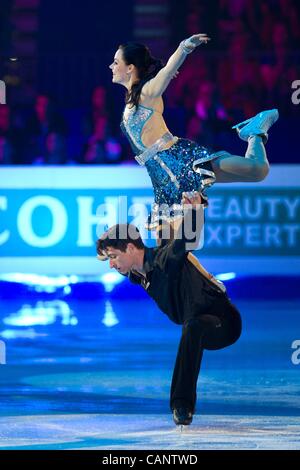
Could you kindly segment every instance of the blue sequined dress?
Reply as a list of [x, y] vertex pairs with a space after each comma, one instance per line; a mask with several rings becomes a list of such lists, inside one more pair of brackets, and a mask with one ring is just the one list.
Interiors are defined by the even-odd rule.
[[[148, 159], [145, 164], [153, 185], [155, 201], [153, 205], [148, 227], [153, 229], [158, 223], [159, 219], [164, 219], [171, 220], [178, 217], [182, 217], [182, 208], [181, 201], [183, 192], [193, 191], [198, 191], [201, 193], [204, 205], [207, 205], [207, 197], [204, 192], [206, 188], [212, 185], [215, 180], [215, 176], [212, 170], [211, 161], [219, 156], [222, 152], [214, 153], [205, 147], [187, 139], [178, 138], [176, 142], [169, 148], [165, 150], [158, 151], [153, 158]], [[153, 114], [154, 110], [139, 104], [137, 111], [135, 106], [130, 109], [125, 120], [124, 113], [121, 124], [121, 129], [128, 139], [135, 154], [136, 155], [142, 155], [147, 149], [142, 142], [141, 137], [143, 127]], [[198, 163], [197, 170], [194, 169], [193, 165], [196, 159]]]

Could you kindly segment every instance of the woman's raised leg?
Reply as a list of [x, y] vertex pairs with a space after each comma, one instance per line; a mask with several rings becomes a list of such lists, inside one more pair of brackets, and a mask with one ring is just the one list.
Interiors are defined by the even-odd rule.
[[269, 164], [264, 145], [262, 136], [254, 135], [249, 137], [247, 150], [245, 156], [241, 156], [233, 155], [227, 152], [221, 153], [221, 156], [212, 161], [212, 167], [216, 177], [216, 182], [256, 182], [261, 181], [268, 175], [269, 169]]

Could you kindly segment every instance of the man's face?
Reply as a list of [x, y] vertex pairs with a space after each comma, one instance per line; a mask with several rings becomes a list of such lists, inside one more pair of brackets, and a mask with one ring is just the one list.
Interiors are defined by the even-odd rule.
[[109, 262], [110, 268], [114, 268], [115, 269], [122, 274], [126, 274], [131, 270], [133, 263], [132, 248], [131, 244], [128, 244], [125, 252], [118, 249], [117, 249], [110, 247], [107, 248], [106, 253], [109, 258]]

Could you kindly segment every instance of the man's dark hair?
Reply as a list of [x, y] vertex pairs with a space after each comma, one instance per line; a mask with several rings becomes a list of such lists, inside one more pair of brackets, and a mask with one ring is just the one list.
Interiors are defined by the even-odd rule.
[[131, 224], [117, 224], [109, 229], [97, 240], [96, 245], [98, 258], [102, 261], [109, 259], [106, 253], [108, 247], [117, 249], [123, 252], [125, 252], [129, 243], [132, 243], [136, 248], [140, 249], [144, 249], [144, 244], [137, 227]]

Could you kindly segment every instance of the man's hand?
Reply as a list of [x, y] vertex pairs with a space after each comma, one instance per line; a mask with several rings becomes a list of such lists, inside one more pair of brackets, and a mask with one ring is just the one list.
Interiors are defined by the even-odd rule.
[[182, 193], [182, 204], [185, 205], [192, 205], [193, 209], [194, 208], [200, 207], [198, 206], [202, 204], [202, 198], [199, 192], [195, 191], [190, 191], [192, 192], [186, 192]]

